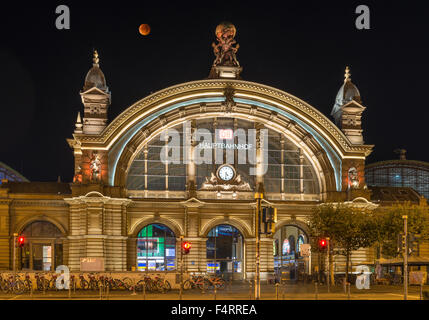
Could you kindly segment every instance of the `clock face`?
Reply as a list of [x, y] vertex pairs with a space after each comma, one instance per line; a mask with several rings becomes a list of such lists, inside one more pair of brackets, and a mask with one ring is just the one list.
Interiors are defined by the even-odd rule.
[[222, 180], [227, 181], [231, 180], [234, 176], [234, 169], [230, 166], [225, 165], [225, 166], [220, 167], [219, 172], [218, 170], [218, 175]]

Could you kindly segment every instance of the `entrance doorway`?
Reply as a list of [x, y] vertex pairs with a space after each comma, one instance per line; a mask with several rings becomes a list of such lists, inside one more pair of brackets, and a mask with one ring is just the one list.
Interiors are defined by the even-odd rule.
[[207, 250], [207, 272], [209, 273], [222, 275], [227, 280], [231, 279], [236, 280], [241, 280], [243, 276], [243, 236], [234, 226], [226, 225], [219, 225], [210, 230], [206, 244]]
[[56, 267], [63, 264], [63, 234], [55, 225], [47, 221], [35, 221], [26, 226], [21, 233], [26, 239], [24, 246], [19, 250], [21, 270], [50, 271], [54, 271]]
[[299, 227], [292, 225], [287, 225], [282, 227], [274, 234], [273, 241], [274, 269], [279, 280], [284, 281], [292, 281], [303, 280], [306, 273], [308, 273], [309, 263], [309, 258], [302, 255], [302, 245], [309, 243], [308, 235]]
[[172, 230], [166, 226], [161, 224], [150, 224], [141, 229], [137, 237], [137, 269], [140, 271], [152, 272], [159, 271], [171, 271], [176, 269], [176, 237]]

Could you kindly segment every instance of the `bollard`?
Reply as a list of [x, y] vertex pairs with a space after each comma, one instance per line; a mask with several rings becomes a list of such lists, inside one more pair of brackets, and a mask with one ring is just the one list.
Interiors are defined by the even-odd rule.
[[146, 300], [146, 279], [143, 284], [143, 299]]
[[283, 285], [282, 300], [285, 300], [286, 287], [286, 283], [284, 281]]
[[136, 278], [133, 278], [133, 293], [130, 295], [136, 295], [135, 286], [136, 288], [135, 279]]
[[109, 299], [110, 285], [107, 285], [107, 288], [106, 291], [107, 289], [106, 300], [110, 300]]
[[214, 300], [217, 300], [217, 288], [215, 284], [214, 287]]
[[202, 289], [201, 293], [204, 294], [205, 294], [205, 283], [203, 279], [203, 282]]
[[100, 285], [100, 289], [99, 292], [100, 296], [100, 300], [102, 300], [102, 285]]
[[423, 300], [423, 283], [421, 283], [420, 286], [420, 300]]
[[33, 301], [33, 285], [34, 284], [30, 283], [30, 296]]
[[350, 300], [350, 287], [351, 287], [349, 282], [347, 282], [347, 290], [348, 300]]
[[279, 300], [279, 296], [278, 292], [279, 284], [277, 283], [275, 284], [276, 292], [276, 300]]
[[318, 300], [318, 282], [315, 282], [315, 300]]

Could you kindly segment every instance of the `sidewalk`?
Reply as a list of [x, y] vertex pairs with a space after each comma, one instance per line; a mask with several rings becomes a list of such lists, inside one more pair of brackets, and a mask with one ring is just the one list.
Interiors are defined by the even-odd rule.
[[[143, 293], [139, 292], [134, 295], [129, 291], [116, 291], [110, 292], [108, 298], [105, 293], [100, 299], [100, 293], [96, 291], [81, 291], [71, 292], [71, 300], [143, 300], [179, 300], [179, 290], [173, 290], [165, 294], [159, 293], [147, 293], [145, 298]], [[261, 285], [261, 300], [316, 300], [315, 285], [279, 285], [277, 295], [275, 285]], [[243, 300], [248, 301], [254, 299], [254, 291], [246, 284], [238, 284], [229, 286], [224, 290], [220, 290], [216, 292], [216, 298], [213, 290], [202, 293], [198, 290], [183, 291], [182, 300]], [[403, 286], [374, 286], [368, 290], [360, 290], [355, 287], [351, 287], [350, 294], [350, 300], [403, 300]], [[46, 292], [46, 294], [35, 292], [32, 297], [28, 293], [21, 295], [16, 295], [0, 293], [0, 299], [5, 300], [69, 300], [69, 291], [59, 291], [57, 292]], [[326, 286], [319, 286], [318, 291], [317, 300], [348, 300], [349, 298], [342, 287], [333, 287], [328, 294]], [[410, 286], [408, 290], [408, 300], [420, 300], [420, 287], [414, 286]], [[429, 291], [429, 286], [425, 286], [423, 290]]]

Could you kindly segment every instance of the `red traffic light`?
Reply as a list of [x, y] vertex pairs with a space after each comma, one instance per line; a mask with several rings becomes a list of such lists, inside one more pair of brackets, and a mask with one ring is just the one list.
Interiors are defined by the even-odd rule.
[[25, 241], [25, 237], [23, 236], [19, 236], [18, 239], [18, 243], [19, 247], [22, 247], [24, 245]]
[[323, 249], [325, 248], [327, 244], [326, 239], [320, 239], [319, 242], [320, 248]]
[[182, 245], [183, 251], [184, 254], [188, 254], [191, 248], [191, 243], [186, 241], [185, 243], [184, 241]]

